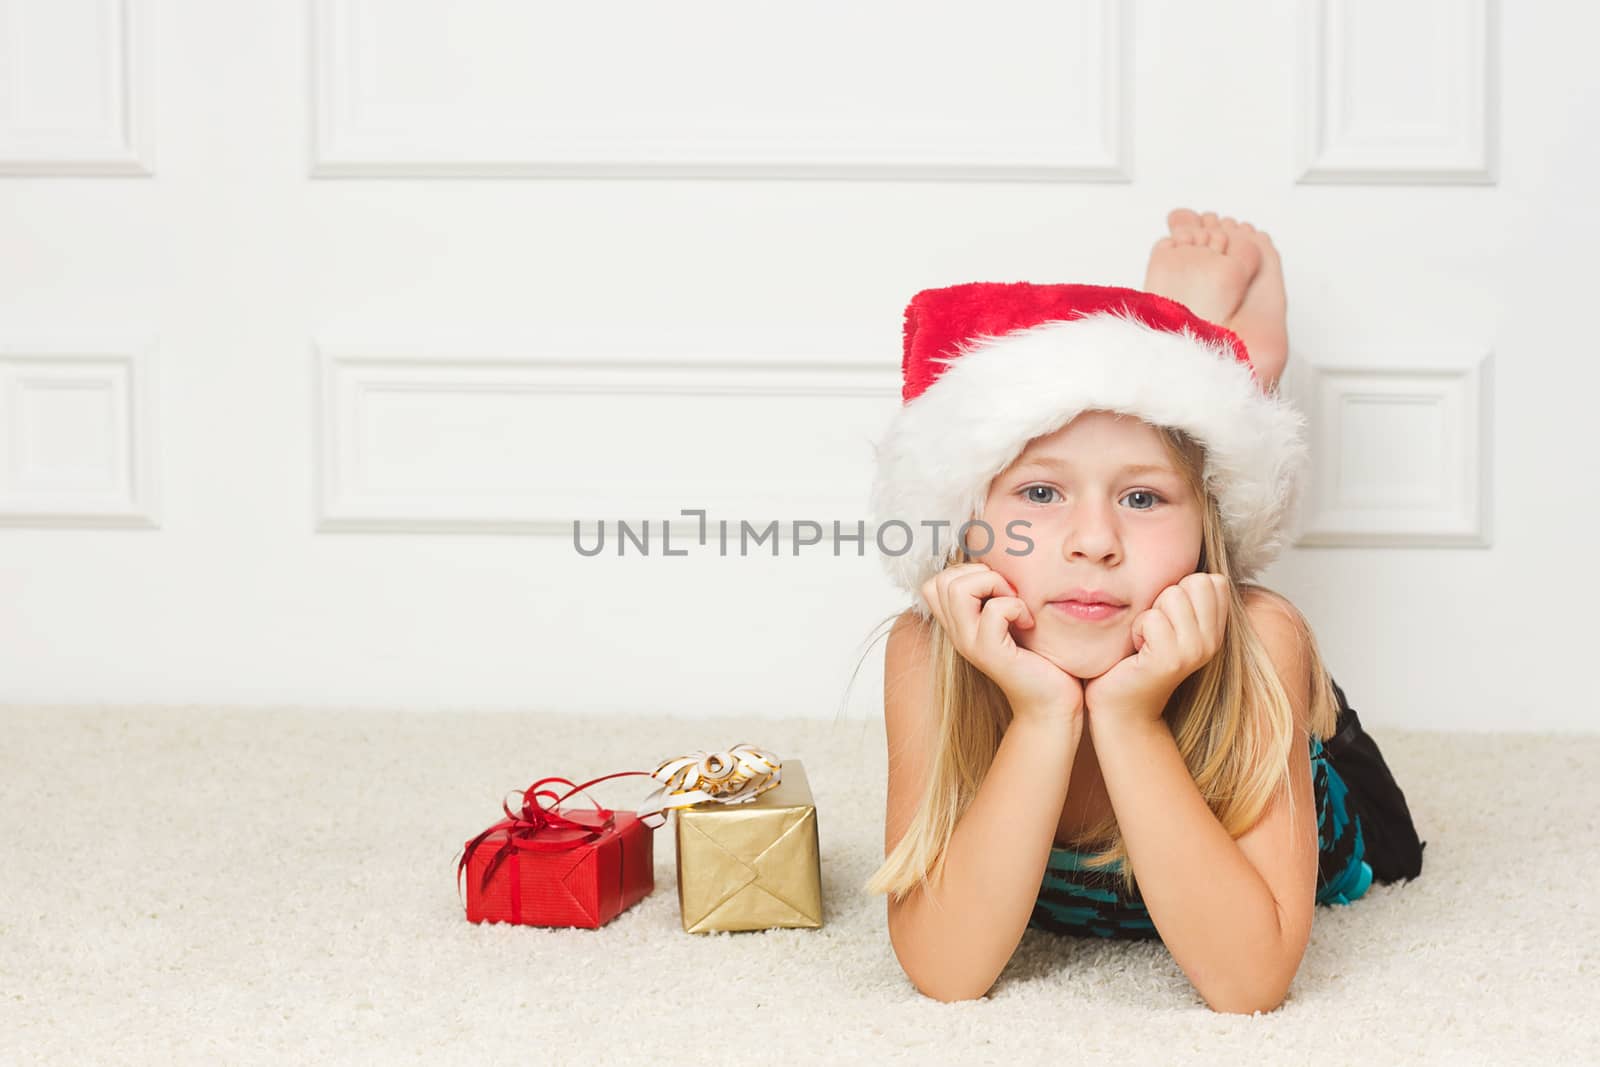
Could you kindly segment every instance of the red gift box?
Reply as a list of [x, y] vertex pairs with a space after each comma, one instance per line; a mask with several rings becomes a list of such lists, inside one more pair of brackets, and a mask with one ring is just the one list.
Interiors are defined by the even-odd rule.
[[[457, 875], [466, 874], [466, 918], [472, 922], [506, 922], [529, 925], [598, 928], [654, 890], [653, 856], [653, 825], [629, 811], [611, 811], [596, 804], [595, 810], [559, 811], [563, 797], [546, 809], [538, 798], [557, 794], [539, 787], [550, 782], [573, 784], [560, 778], [544, 779], [523, 791], [524, 803], [520, 814], [505, 806], [507, 817], [466, 844]], [[568, 796], [596, 782], [573, 788]]]

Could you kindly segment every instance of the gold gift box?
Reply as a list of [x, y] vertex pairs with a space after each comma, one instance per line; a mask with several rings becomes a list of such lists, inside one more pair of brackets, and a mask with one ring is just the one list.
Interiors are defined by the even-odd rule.
[[817, 812], [801, 761], [783, 760], [780, 783], [746, 804], [706, 802], [676, 811], [676, 839], [678, 887], [683, 929], [691, 933], [769, 929], [776, 927], [819, 928], [823, 923]]

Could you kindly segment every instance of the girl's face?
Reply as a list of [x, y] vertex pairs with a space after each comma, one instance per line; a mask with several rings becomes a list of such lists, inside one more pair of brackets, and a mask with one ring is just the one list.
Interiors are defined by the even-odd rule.
[[[1135, 417], [1091, 410], [1051, 434], [1033, 440], [1015, 462], [991, 482], [982, 518], [994, 532], [994, 547], [981, 557], [970, 550], [985, 547], [982, 527], [968, 531], [968, 553], [1006, 578], [1026, 603], [1036, 622], [1031, 630], [1011, 630], [1015, 640], [1080, 679], [1094, 679], [1134, 652], [1131, 624], [1163, 590], [1197, 569], [1202, 545], [1202, 509], [1155, 428]], [[1061, 606], [1077, 589], [1098, 592], [1122, 605], [1100, 620], [1076, 616]], [[1031, 524], [1008, 535], [1007, 524], [1020, 519]], [[1034, 541], [1027, 555], [1007, 555], [1025, 548], [1021, 535]]]

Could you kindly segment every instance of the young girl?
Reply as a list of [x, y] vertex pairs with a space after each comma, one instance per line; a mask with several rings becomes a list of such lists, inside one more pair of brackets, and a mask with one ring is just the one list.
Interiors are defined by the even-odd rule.
[[1153, 252], [1145, 288], [977, 283], [918, 293], [906, 311], [903, 405], [878, 451], [873, 516], [908, 541], [905, 553], [883, 555], [891, 575], [914, 599], [890, 632], [884, 700], [890, 754], [884, 861], [867, 888], [888, 895], [888, 927], [897, 958], [919, 991], [941, 1000], [981, 997], [990, 989], [1029, 926], [1066, 934], [1160, 938], [1210, 1008], [1232, 1012], [1271, 1010], [1283, 1001], [1309, 939], [1314, 903], [1349, 903], [1370, 886], [1419, 874], [1422, 848], [1400, 789], [1324, 665], [1306, 620], [1286, 599], [1249, 580], [1274, 560], [1306, 472], [1302, 417], [1276, 392], [1287, 349], [1281, 269], [1270, 240], [1247, 224], [1179, 209]]

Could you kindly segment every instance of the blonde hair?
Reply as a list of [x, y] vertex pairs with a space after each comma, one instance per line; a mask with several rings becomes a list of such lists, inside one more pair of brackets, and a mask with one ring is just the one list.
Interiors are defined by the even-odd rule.
[[[1280, 601], [1300, 629], [1310, 658], [1309, 731], [1322, 740], [1334, 733], [1338, 702], [1314, 636], [1303, 615], [1287, 601], [1254, 582], [1231, 582], [1228, 620], [1220, 648], [1210, 661], [1179, 684], [1163, 711], [1179, 751], [1202, 796], [1230, 836], [1237, 838], [1256, 824], [1280, 789], [1288, 792], [1288, 758], [1295, 731], [1293, 707], [1267, 651], [1250, 624], [1244, 601], [1246, 591], [1258, 591]], [[958, 653], [936, 621], [929, 626], [934, 720], [928, 777], [920, 804], [901, 839], [866, 884], [867, 891], [901, 897], [940, 874], [953, 830], [981, 787], [1011, 718], [1011, 708], [997, 685]], [[1155, 427], [1197, 500], [1203, 501], [1202, 548], [1196, 571], [1231, 576], [1217, 500], [1203, 485], [1204, 447], [1180, 429]], [[1114, 813], [1074, 835], [1070, 843], [1099, 847], [1082, 861], [1088, 869], [1103, 870], [1119, 865], [1124, 896], [1135, 896], [1137, 883]], [[969, 561], [959, 544], [949, 565]]]

